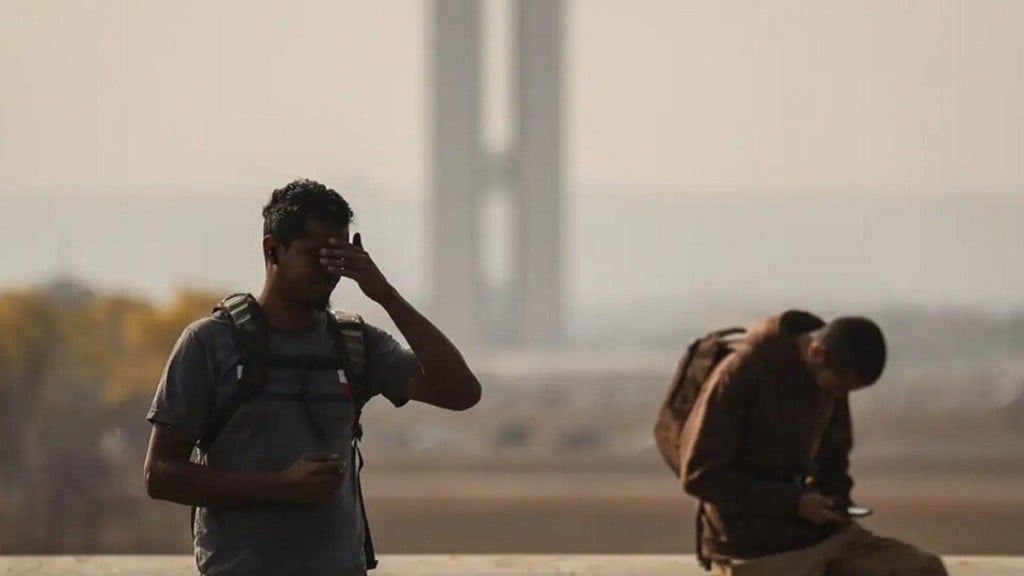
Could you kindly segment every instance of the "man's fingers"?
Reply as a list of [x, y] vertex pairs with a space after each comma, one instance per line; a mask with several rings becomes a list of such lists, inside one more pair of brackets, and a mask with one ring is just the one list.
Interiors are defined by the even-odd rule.
[[328, 462], [323, 462], [318, 464], [314, 471], [315, 474], [331, 476], [340, 475], [344, 467], [343, 463], [340, 461]]
[[317, 462], [340, 461], [340, 455], [336, 453], [330, 452], [324, 452], [320, 453], [316, 453], [308, 454], [304, 456], [305, 459]]
[[362, 233], [356, 232], [353, 238], [353, 244], [361, 249], [362, 249], [362, 245], [361, 234]]
[[366, 252], [360, 251], [354, 248], [351, 249], [339, 248], [337, 249], [321, 249], [319, 255], [320, 259], [337, 260], [343, 259], [348, 260], [354, 260], [358, 259], [368, 261], [372, 260]]
[[346, 277], [354, 279], [358, 279], [357, 276], [361, 276], [364, 272], [364, 269], [355, 268], [348, 266], [328, 266], [327, 271], [333, 275]]
[[[329, 250], [348, 250], [361, 253], [366, 253], [361, 243], [361, 236], [357, 233], [355, 237], [351, 242], [346, 239], [340, 239], [332, 237], [328, 239], [329, 247], [321, 249], [321, 252]], [[356, 239], [359, 239], [357, 243]]]
[[370, 270], [374, 268], [373, 262], [366, 256], [345, 256], [335, 258], [321, 257], [320, 262], [331, 274], [338, 275], [344, 270]]
[[337, 251], [347, 251], [355, 253], [360, 253], [364, 254], [367, 253], [362, 247], [352, 243], [344, 241], [339, 242], [331, 242], [329, 246], [319, 248], [321, 252], [330, 251], [332, 252]]
[[327, 266], [350, 266], [350, 268], [370, 268], [371, 263], [370, 258], [363, 256], [340, 256], [335, 258], [323, 257], [321, 259], [321, 263]]
[[349, 278], [357, 282], [364, 278], [365, 270], [355, 270], [348, 268], [328, 268], [328, 272], [334, 275]]
[[837, 523], [842, 522], [845, 520], [842, 516], [831, 510], [823, 510], [820, 516], [820, 524], [833, 523]]
[[309, 470], [314, 475], [321, 476], [319, 475], [336, 476], [345, 468], [345, 461], [341, 459], [338, 454], [331, 453], [315, 454], [304, 457], [312, 463]]

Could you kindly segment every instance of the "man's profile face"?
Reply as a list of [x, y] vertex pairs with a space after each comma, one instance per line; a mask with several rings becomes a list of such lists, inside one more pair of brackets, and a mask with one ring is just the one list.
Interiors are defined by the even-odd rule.
[[838, 397], [845, 396], [850, 393], [861, 388], [866, 387], [866, 384], [852, 376], [839, 374], [828, 368], [818, 371], [815, 377], [818, 385], [823, 389]]
[[851, 392], [867, 386], [868, 384], [861, 381], [853, 375], [841, 373], [829, 367], [827, 362], [828, 354], [827, 348], [818, 340], [813, 340], [808, 351], [808, 364], [818, 386], [838, 397], [845, 396]]
[[329, 246], [329, 238], [349, 241], [349, 227], [325, 222], [316, 218], [309, 218], [306, 223], [305, 234], [295, 240], [286, 248], [282, 246], [277, 248], [278, 262], [277, 280], [283, 290], [292, 299], [325, 310], [329, 304], [329, 299], [340, 278], [329, 273], [320, 261], [320, 250]]

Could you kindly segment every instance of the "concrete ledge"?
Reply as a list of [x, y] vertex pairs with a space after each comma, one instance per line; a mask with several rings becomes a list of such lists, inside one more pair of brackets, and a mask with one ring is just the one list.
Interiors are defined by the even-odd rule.
[[[380, 567], [370, 574], [374, 576], [436, 576], [473, 575], [496, 576], [542, 575], [547, 576], [590, 575], [705, 576], [691, 555], [386, 555], [381, 558]], [[184, 576], [197, 574], [191, 556], [0, 556], [0, 575], [78, 576], [111, 575], [154, 576]], [[1024, 556], [948, 556], [944, 558], [951, 576], [1024, 576]]]

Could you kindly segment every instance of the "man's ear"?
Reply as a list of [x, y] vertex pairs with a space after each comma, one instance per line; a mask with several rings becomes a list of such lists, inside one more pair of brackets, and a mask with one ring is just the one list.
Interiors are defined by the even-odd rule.
[[278, 264], [277, 250], [280, 245], [277, 239], [273, 235], [268, 235], [263, 238], [262, 246], [265, 258], [268, 263], [274, 264]]
[[816, 340], [812, 340], [809, 346], [807, 354], [808, 354], [808, 359], [814, 364], [818, 366], [823, 366], [827, 355], [827, 351], [824, 345], [820, 342]]

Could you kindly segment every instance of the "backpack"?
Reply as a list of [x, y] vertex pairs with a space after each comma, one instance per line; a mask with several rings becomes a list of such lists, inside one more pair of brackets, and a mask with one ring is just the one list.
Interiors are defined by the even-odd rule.
[[[665, 462], [677, 477], [681, 477], [681, 438], [683, 429], [703, 387], [721, 361], [734, 351], [746, 333], [746, 329], [737, 327], [714, 331], [692, 342], [680, 360], [656, 417], [654, 428], [655, 443]], [[698, 561], [706, 570], [710, 570], [710, 560], [703, 556], [701, 549], [703, 505], [698, 501], [696, 521], [696, 546]]]
[[[359, 315], [333, 310], [328, 315], [328, 330], [334, 342], [335, 359], [310, 356], [288, 356], [273, 354], [269, 352], [269, 326], [256, 299], [251, 294], [235, 293], [224, 298], [213, 310], [213, 315], [228, 322], [240, 357], [236, 370], [237, 378], [236, 389], [224, 403], [215, 407], [206, 433], [197, 443], [198, 448], [205, 450], [214, 444], [222, 431], [244, 405], [261, 395], [271, 395], [265, 389], [270, 368], [312, 369], [345, 371], [351, 390], [354, 411], [352, 430], [352, 460], [355, 467], [357, 496], [364, 524], [364, 553], [367, 569], [374, 569], [377, 565], [359, 479], [364, 462], [359, 447], [363, 432], [360, 422], [362, 410], [371, 395], [365, 380], [366, 352], [364, 341], [363, 320]], [[309, 412], [309, 395], [307, 391], [287, 395], [276, 392], [275, 396], [290, 396], [283, 399], [304, 401], [310, 422], [317, 434], [326, 435]], [[192, 525], [194, 530], [196, 507], [192, 507]]]
[[665, 462], [678, 477], [681, 473], [680, 468], [681, 433], [703, 386], [719, 363], [734, 350], [746, 331], [744, 328], [729, 328], [712, 332], [692, 342], [688, 347], [678, 364], [656, 418], [654, 429], [655, 442]]

